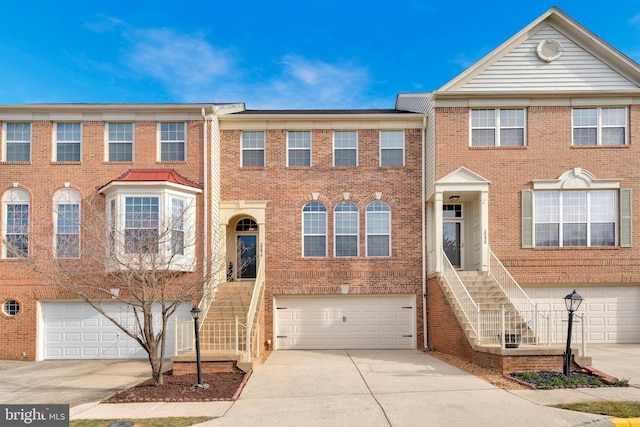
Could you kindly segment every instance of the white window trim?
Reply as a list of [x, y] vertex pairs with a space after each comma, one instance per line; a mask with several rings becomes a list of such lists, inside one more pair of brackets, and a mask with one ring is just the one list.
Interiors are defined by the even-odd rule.
[[[82, 122], [73, 121], [71, 122], [55, 122], [53, 126], [53, 134], [52, 141], [54, 141], [53, 146], [52, 161], [57, 162], [74, 163], [82, 161], [83, 143], [83, 126]], [[69, 160], [58, 160], [58, 143], [79, 143], [80, 147], [80, 156], [79, 160], [67, 161]], [[78, 124], [80, 127], [80, 137], [79, 141], [59, 141], [57, 137], [58, 133], [58, 128], [57, 130], [59, 124]]]
[[344, 212], [340, 211], [336, 211], [334, 206], [334, 257], [339, 258], [351, 258], [360, 256], [360, 210], [357, 205], [353, 202], [349, 200], [344, 200], [340, 202], [349, 202], [355, 205], [357, 210], [354, 212], [356, 215], [356, 232], [355, 234], [357, 243], [356, 248], [356, 254], [344, 256], [345, 255], [337, 255], [337, 251], [338, 247], [337, 238], [339, 236], [353, 236], [353, 234], [338, 234], [337, 229], [337, 223], [336, 218], [338, 214], [347, 213], [351, 213], [351, 211]]
[[[157, 122], [157, 162], [166, 163], [180, 163], [187, 162], [188, 158], [188, 126], [187, 122], [181, 121], [174, 121], [169, 120], [165, 121]], [[184, 127], [184, 140], [182, 141], [184, 145], [184, 160], [162, 160], [162, 143], [166, 142], [170, 143], [179, 142], [179, 140], [172, 140], [162, 141], [162, 135], [161, 128], [162, 124], [167, 124], [170, 123], [182, 123]]]
[[[120, 121], [122, 122], [114, 121], [110, 121], [105, 124], [105, 134], [104, 141], [105, 139], [104, 152], [104, 161], [110, 163], [130, 163], [135, 162], [136, 153], [135, 146], [135, 122], [127, 121]], [[109, 146], [110, 142], [109, 135], [109, 125], [112, 124], [119, 124], [117, 123], [132, 124], [132, 140], [130, 141], [132, 148], [132, 157], [131, 161], [110, 161], [109, 158], [110, 150]], [[124, 144], [124, 141], [114, 141], [117, 143]]]
[[[71, 205], [75, 204], [79, 206], [78, 212], [79, 218], [81, 223], [82, 213], [81, 196], [76, 190], [64, 188], [55, 193], [53, 201], [54, 205], [53, 220], [54, 232], [53, 239], [54, 257], [58, 258], [57, 238], [58, 234], [58, 205], [63, 204]], [[82, 245], [82, 233], [81, 224], [78, 224], [78, 248], [80, 253]], [[76, 259], [81, 257], [64, 257], [64, 259]]]
[[[108, 191], [106, 205], [107, 224], [115, 224], [116, 229], [115, 238], [115, 254], [120, 260], [120, 266], [132, 265], [136, 260], [145, 257], [138, 254], [126, 254], [124, 238], [126, 199], [130, 197], [155, 197], [159, 199], [159, 225], [161, 233], [167, 233], [169, 238], [162, 238], [157, 253], [151, 254], [158, 260], [153, 267], [161, 267], [171, 270], [186, 271], [190, 272], [195, 271], [197, 238], [196, 221], [197, 208], [195, 194], [201, 192], [200, 190], [178, 188], [174, 185], [159, 185], [156, 181], [147, 186], [140, 182], [136, 182], [137, 186], [126, 185], [119, 188], [115, 187]], [[172, 199], [180, 199], [184, 201], [185, 208], [184, 221], [184, 255], [172, 254], [171, 241], [170, 237], [172, 216]], [[115, 201], [115, 211], [118, 216], [114, 220], [110, 209], [112, 201]], [[119, 265], [115, 262], [113, 266], [107, 266], [107, 270], [112, 271], [117, 270]], [[106, 237], [111, 240], [110, 230], [107, 230]]]
[[[327, 258], [329, 254], [328, 253], [328, 211], [327, 207], [323, 203], [316, 200], [306, 202], [301, 211], [302, 215], [302, 239], [301, 243], [302, 251], [301, 256], [308, 259], [313, 258]], [[307, 205], [307, 204], [312, 202], [316, 202], [321, 204], [325, 209], [324, 214], [325, 216], [324, 233], [325, 234], [305, 234], [305, 220], [306, 214], [314, 212], [305, 212], [304, 209]], [[304, 240], [306, 236], [320, 236], [324, 235], [325, 239], [325, 255], [319, 256], [305, 256], [305, 242]]]
[[[406, 166], [406, 138], [405, 133], [403, 129], [385, 129], [379, 131], [379, 151], [378, 155], [379, 161], [379, 167], [402, 167]], [[382, 154], [383, 150], [391, 149], [395, 150], [399, 148], [388, 148], [382, 149], [382, 134], [385, 132], [398, 132], [402, 132], [402, 165], [382, 165]]]
[[[507, 145], [504, 147], [525, 147], [528, 145], [527, 134], [527, 108], [505, 107], [503, 108], [469, 108], [469, 147], [484, 148], [497, 147], [501, 147], [500, 140], [500, 130], [505, 129], [519, 129], [522, 127], [510, 126], [500, 126], [500, 111], [505, 110], [519, 110], [523, 111], [523, 145]], [[495, 127], [473, 127], [472, 122], [472, 110], [493, 110], [495, 115]], [[473, 145], [473, 129], [494, 129], [495, 140], [494, 141], [494, 145], [487, 146], [477, 145]]]
[[370, 204], [370, 203], [366, 206], [364, 210], [365, 214], [365, 256], [372, 258], [388, 258], [392, 256], [392, 213], [391, 206], [387, 203], [380, 200], [375, 200], [386, 204], [389, 209], [388, 214], [388, 219], [389, 233], [384, 235], [389, 235], [388, 250], [388, 255], [369, 255], [368, 250], [368, 244], [369, 236], [378, 236], [384, 234], [373, 234], [368, 232], [368, 213], [367, 208]]
[[[333, 136], [332, 140], [333, 148], [332, 146], [333, 157], [332, 161], [333, 163], [333, 167], [359, 167], [359, 136], [357, 130], [333, 130]], [[355, 150], [356, 156], [356, 160], [355, 165], [351, 166], [336, 166], [335, 162], [336, 158], [336, 150], [348, 150], [345, 148], [337, 148], [335, 145], [335, 138], [336, 132], [354, 132], [356, 137], [355, 140], [355, 148], [349, 148]]]
[[[27, 162], [29, 163], [33, 161], [33, 126], [31, 122], [17, 121], [6, 121], [2, 123], [2, 129], [3, 133], [2, 138], [3, 139], [2, 144], [3, 144], [2, 148], [2, 162], [10, 162], [12, 163], [16, 161], [10, 160], [12, 161], [7, 160], [7, 130], [8, 124], [24, 123], [28, 123], [30, 129], [29, 152], [29, 159]], [[22, 161], [18, 163], [23, 163]]]
[[[7, 205], [24, 204], [28, 205], [28, 222], [27, 239], [30, 234], [31, 228], [31, 218], [32, 214], [31, 207], [31, 202], [29, 194], [25, 190], [18, 188], [13, 188], [6, 191], [2, 198], [2, 245], [2, 259], [19, 259], [19, 257], [7, 257], [7, 251], [6, 234], [8, 226], [8, 212]], [[27, 256], [29, 256], [31, 249], [29, 244], [27, 247]]]
[[[287, 140], [286, 161], [287, 167], [302, 168], [313, 167], [313, 136], [311, 130], [296, 130], [294, 131], [287, 131]], [[305, 132], [309, 133], [309, 148], [292, 148], [289, 146], [290, 138], [289, 140], [290, 132]], [[289, 161], [289, 156], [290, 150], [299, 151], [309, 151], [310, 155], [309, 166], [300, 166], [298, 165], [294, 166], [290, 166]]]
[[[266, 167], [266, 131], [241, 131], [240, 140], [240, 167], [255, 168], [262, 168]], [[261, 149], [257, 148], [246, 148], [242, 146], [244, 141], [243, 136], [245, 132], [261, 132], [263, 135], [263, 146]], [[244, 151], [263, 151], [263, 166], [244, 166], [243, 161], [244, 163]]]
[[[614, 147], [618, 146], [619, 147], [629, 145], [629, 112], [628, 107], [616, 106], [596, 107], [579, 106], [581, 107], [573, 107], [571, 116], [572, 124], [571, 130], [572, 142], [572, 146], [579, 147], [590, 147], [595, 146]], [[576, 145], [574, 142], [574, 131], [576, 127], [574, 123], [574, 111], [580, 109], [597, 109], [596, 139], [596, 144], [592, 145]], [[624, 144], [602, 144], [602, 128], [617, 128], [621, 126], [608, 126], [602, 125], [602, 110], [607, 109], [618, 109], [623, 107], [625, 111], [624, 138]], [[585, 128], [583, 125], [578, 128]], [[592, 127], [585, 127], [587, 128], [593, 128]]]

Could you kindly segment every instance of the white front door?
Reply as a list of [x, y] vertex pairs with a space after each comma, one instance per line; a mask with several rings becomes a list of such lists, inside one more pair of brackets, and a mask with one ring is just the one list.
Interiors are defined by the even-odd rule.
[[277, 297], [276, 302], [275, 326], [276, 336], [276, 349], [415, 349], [415, 295], [381, 295], [355, 296], [345, 295], [343, 296], [313, 296]]

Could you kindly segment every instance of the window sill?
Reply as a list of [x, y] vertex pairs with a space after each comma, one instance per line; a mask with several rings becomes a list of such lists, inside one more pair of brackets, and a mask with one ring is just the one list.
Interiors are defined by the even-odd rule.
[[628, 144], [621, 145], [617, 144], [613, 145], [614, 144], [608, 145], [610, 144], [606, 145], [571, 145], [572, 150], [573, 149], [625, 149], [630, 148], [630, 145]]
[[527, 147], [529, 146], [526, 145], [522, 146], [469, 146], [470, 149], [475, 150], [523, 150], [529, 148]]
[[185, 160], [170, 160], [166, 161], [156, 161], [156, 164], [187, 164], [187, 161]]
[[264, 166], [241, 166], [240, 169], [243, 170], [264, 170], [267, 168]]
[[0, 164], [7, 165], [30, 165], [33, 163], [30, 161], [2, 161]]
[[104, 161], [103, 164], [132, 164], [135, 162], [132, 160], [130, 161]]
[[54, 161], [50, 163], [53, 165], [82, 165], [82, 162], [80, 161]]

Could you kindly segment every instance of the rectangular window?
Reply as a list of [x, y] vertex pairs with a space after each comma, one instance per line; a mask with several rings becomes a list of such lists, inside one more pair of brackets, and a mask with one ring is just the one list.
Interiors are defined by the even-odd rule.
[[172, 201], [172, 211], [171, 244], [171, 253], [174, 255], [184, 255], [185, 238], [184, 225], [185, 206], [183, 200], [174, 198]]
[[81, 123], [56, 123], [56, 154], [55, 161], [60, 162], [79, 162], [81, 159]]
[[334, 131], [334, 166], [357, 166], [357, 153], [358, 144], [357, 131]]
[[298, 166], [307, 167], [311, 166], [311, 131], [288, 131], [287, 136], [287, 142], [288, 166], [293, 167]]
[[129, 162], [133, 161], [133, 123], [108, 123], [108, 161], [113, 162]]
[[5, 140], [5, 161], [10, 162], [31, 162], [31, 123], [6, 123]]
[[401, 130], [384, 130], [380, 132], [380, 166], [404, 166], [404, 132]]
[[617, 194], [615, 190], [594, 190], [590, 191], [536, 191], [534, 201], [535, 247], [573, 247], [612, 246], [616, 245], [616, 235], [618, 211], [617, 202]]
[[130, 254], [153, 253], [158, 253], [159, 233], [159, 197], [126, 197], [125, 202], [125, 225], [124, 229], [125, 245], [125, 252]]
[[265, 132], [261, 131], [242, 131], [241, 136], [241, 149], [242, 153], [241, 158], [241, 167], [265, 167]]
[[525, 109], [471, 109], [471, 146], [477, 147], [490, 146], [525, 146]]
[[29, 250], [28, 238], [29, 228], [29, 204], [23, 203], [10, 203], [5, 205], [6, 211], [6, 229], [5, 233], [6, 245], [6, 258], [12, 258], [27, 257]]
[[185, 124], [181, 122], [169, 122], [160, 124], [160, 161], [185, 161], [186, 157], [186, 149]]
[[627, 117], [628, 115], [626, 107], [615, 107], [611, 108], [574, 108], [572, 117], [573, 121], [573, 145], [579, 146], [588, 145], [623, 145], [627, 144]]
[[80, 254], [80, 208], [79, 204], [61, 204], [57, 204], [56, 211], [57, 215], [56, 228], [56, 257], [61, 258], [79, 258]]

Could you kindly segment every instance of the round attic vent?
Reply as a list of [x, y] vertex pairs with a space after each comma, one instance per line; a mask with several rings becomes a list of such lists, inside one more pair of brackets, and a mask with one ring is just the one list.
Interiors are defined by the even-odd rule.
[[536, 49], [536, 53], [538, 57], [542, 60], [546, 62], [551, 62], [557, 59], [561, 56], [563, 52], [563, 48], [561, 44], [556, 40], [552, 39], [546, 39], [541, 41], [538, 45]]
[[562, 46], [559, 41], [552, 39], [547, 39], [541, 41], [536, 49], [536, 55], [545, 62], [549, 62], [554, 61], [559, 58], [563, 51]]

